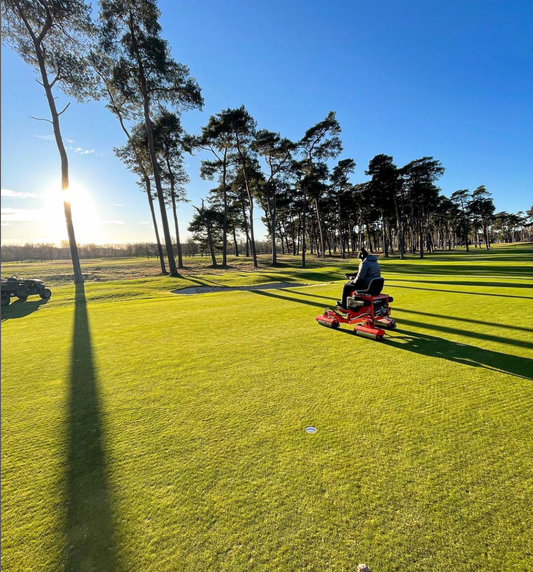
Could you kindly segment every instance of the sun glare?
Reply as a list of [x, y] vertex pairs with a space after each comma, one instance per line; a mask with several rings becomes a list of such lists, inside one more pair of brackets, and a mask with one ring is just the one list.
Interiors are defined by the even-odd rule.
[[97, 243], [101, 241], [101, 232], [99, 216], [91, 195], [84, 186], [72, 180], [68, 191], [62, 191], [58, 185], [54, 184], [49, 186], [44, 193], [45, 207], [43, 215], [47, 233], [51, 241], [58, 243], [68, 239], [63, 202], [67, 198], [71, 205], [72, 215], [77, 243]]

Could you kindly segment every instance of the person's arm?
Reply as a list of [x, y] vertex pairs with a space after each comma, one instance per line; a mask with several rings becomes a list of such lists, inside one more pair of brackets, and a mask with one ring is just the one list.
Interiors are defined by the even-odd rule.
[[[349, 280], [354, 281], [356, 277], [358, 274], [358, 272], [354, 272], [356, 273], [348, 273], [343, 276]], [[359, 271], [360, 269], [360, 265], [358, 270]]]

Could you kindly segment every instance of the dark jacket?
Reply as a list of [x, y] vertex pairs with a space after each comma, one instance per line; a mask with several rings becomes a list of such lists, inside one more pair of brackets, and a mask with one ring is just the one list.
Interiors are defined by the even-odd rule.
[[359, 268], [357, 275], [353, 280], [354, 283], [363, 284], [368, 284], [373, 278], [377, 278], [381, 276], [380, 269], [377, 259], [376, 255], [369, 255], [360, 263]]

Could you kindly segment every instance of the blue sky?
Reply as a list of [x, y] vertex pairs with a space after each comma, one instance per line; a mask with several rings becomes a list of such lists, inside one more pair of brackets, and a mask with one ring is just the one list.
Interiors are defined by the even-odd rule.
[[[533, 200], [533, 1], [470, 0], [442, 2], [416, 0], [375, 2], [299, 0], [272, 0], [268, 2], [160, 0], [164, 38], [168, 40], [176, 60], [187, 65], [203, 90], [205, 110], [186, 113], [182, 119], [187, 130], [197, 133], [211, 115], [225, 108], [245, 105], [260, 126], [295, 140], [333, 109], [342, 127], [343, 153], [339, 158], [352, 157], [358, 164], [352, 182], [365, 181], [364, 171], [373, 156], [382, 152], [393, 156], [398, 166], [425, 155], [441, 160], [447, 171], [439, 183], [445, 195], [464, 188], [472, 190], [483, 183], [493, 195], [497, 209], [515, 212], [531, 207]], [[60, 187], [59, 159], [49, 124], [29, 117], [49, 117], [46, 100], [32, 70], [8, 48], [2, 48], [2, 242], [54, 241], [66, 238], [60, 205], [51, 201], [51, 189]], [[113, 154], [113, 147], [124, 144], [124, 137], [115, 118], [98, 101], [82, 105], [74, 102], [62, 117], [63, 136], [68, 140], [71, 177], [84, 200], [73, 206], [79, 242], [120, 242], [154, 240], [146, 198], [135, 184], [135, 179]], [[193, 204], [198, 205], [213, 184], [198, 177], [200, 155], [186, 159], [191, 180], [187, 190], [191, 204], [180, 205], [181, 232], [185, 235]]]

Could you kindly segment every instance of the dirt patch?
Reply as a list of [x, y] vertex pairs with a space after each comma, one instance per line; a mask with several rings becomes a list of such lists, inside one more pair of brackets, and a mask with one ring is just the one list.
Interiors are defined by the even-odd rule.
[[188, 295], [197, 294], [202, 294], [222, 291], [226, 292], [235, 291], [248, 291], [255, 290], [276, 289], [306, 286], [306, 284], [282, 283], [270, 283], [272, 284], [267, 284], [248, 286], [229, 287], [219, 286], [206, 286], [190, 287], [182, 289], [174, 290], [171, 293]]

